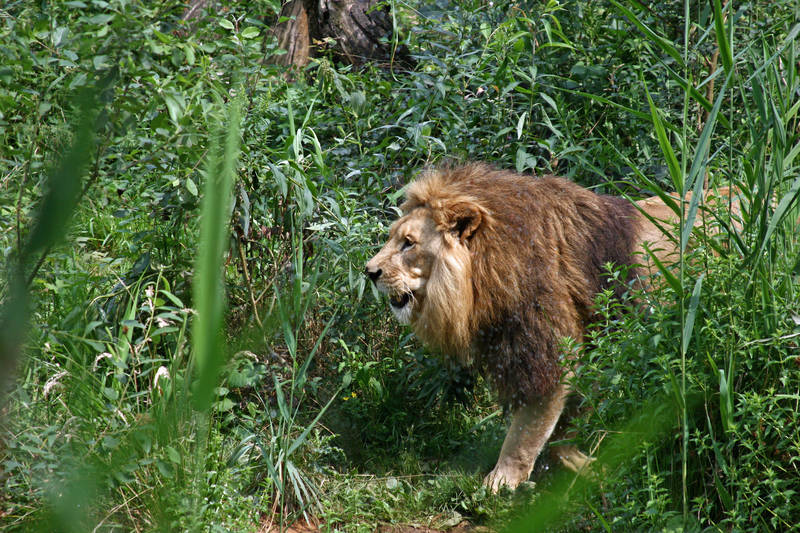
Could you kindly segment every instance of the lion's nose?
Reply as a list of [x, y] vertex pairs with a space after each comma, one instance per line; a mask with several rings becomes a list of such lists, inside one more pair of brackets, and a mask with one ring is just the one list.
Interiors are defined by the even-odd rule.
[[365, 269], [365, 273], [374, 283], [382, 274], [382, 269], [378, 268], [375, 270], [371, 270], [369, 266], [368, 265]]

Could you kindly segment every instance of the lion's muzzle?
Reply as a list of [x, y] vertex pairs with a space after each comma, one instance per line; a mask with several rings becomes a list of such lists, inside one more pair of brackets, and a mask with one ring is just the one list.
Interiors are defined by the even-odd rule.
[[380, 268], [371, 269], [368, 264], [365, 269], [365, 275], [367, 275], [372, 282], [377, 282], [383, 272]]

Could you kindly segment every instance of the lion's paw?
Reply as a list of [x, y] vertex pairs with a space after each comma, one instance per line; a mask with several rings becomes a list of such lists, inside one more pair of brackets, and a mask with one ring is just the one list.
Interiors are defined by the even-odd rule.
[[588, 456], [583, 453], [574, 446], [569, 445], [565, 446], [560, 446], [552, 448], [552, 454], [560, 461], [562, 465], [576, 473], [588, 473], [589, 466], [595, 461], [594, 457]]
[[529, 469], [515, 465], [505, 464], [497, 464], [493, 470], [488, 474], [484, 480], [484, 485], [488, 487], [493, 493], [497, 493], [502, 487], [506, 487], [512, 490], [523, 482], [527, 480], [529, 473]]

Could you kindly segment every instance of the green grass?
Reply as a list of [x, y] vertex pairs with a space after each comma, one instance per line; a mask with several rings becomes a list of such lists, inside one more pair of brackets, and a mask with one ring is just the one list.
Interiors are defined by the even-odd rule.
[[[269, 522], [280, 528], [302, 516], [337, 531], [373, 531], [378, 524], [414, 524], [446, 529], [465, 519], [501, 530], [789, 530], [797, 523], [800, 304], [798, 232], [800, 83], [797, 51], [800, 12], [793, 2], [756, 2], [740, 5], [614, 2], [394, 4], [399, 39], [417, 58], [415, 70], [353, 69], [322, 56], [292, 82], [265, 59], [275, 47], [266, 36], [280, 5], [267, 1], [223, 4], [192, 28], [179, 21], [183, 8], [170, 2], [13, 3], [0, 12], [0, 244], [4, 276], [0, 284], [0, 377], [5, 395], [0, 412], [0, 526], [11, 531], [254, 530]], [[518, 171], [562, 174], [597, 191], [638, 197], [733, 184], [744, 206], [740, 221], [718, 212], [718, 233], [689, 236], [701, 199], [674, 205], [682, 220], [673, 233], [685, 252], [656, 295], [639, 295], [645, 306], [599, 299], [599, 321], [575, 371], [576, 402], [584, 405], [573, 423], [577, 445], [597, 455], [597, 477], [576, 478], [543, 458], [530, 484], [515, 493], [488, 494], [480, 482], [495, 460], [505, 431], [504, 417], [481, 378], [429, 355], [407, 331], [392, 322], [382, 301], [361, 274], [365, 262], [385, 237], [402, 187], [421, 166], [447, 158], [486, 160]]]

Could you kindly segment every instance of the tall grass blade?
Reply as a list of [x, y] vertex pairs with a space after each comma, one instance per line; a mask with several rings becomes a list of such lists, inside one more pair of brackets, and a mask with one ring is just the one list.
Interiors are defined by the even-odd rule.
[[765, 234], [761, 240], [759, 248], [754, 255], [756, 259], [754, 264], [758, 262], [758, 258], [762, 255], [772, 235], [786, 215], [797, 201], [800, 194], [800, 177], [796, 177], [791, 187], [787, 194], [782, 197], [770, 218]]
[[[714, 16], [714, 22], [716, 37], [723, 66], [726, 72], [731, 73], [733, 69], [733, 65], [732, 48], [729, 39], [729, 35], [730, 21], [728, 27], [726, 27], [723, 16], [720, 0], [713, 0]], [[728, 3], [728, 7], [732, 4]]]
[[651, 113], [651, 117], [655, 128], [658, 141], [666, 161], [673, 184], [678, 192], [683, 194], [684, 190], [684, 178], [682, 170], [665, 130], [664, 124], [659, 111], [655, 105], [650, 94], [649, 90], [645, 85], [645, 91]]
[[662, 274], [669, 285], [679, 296], [682, 292], [682, 285], [680, 280], [671, 272], [670, 268], [662, 263], [657, 256], [654, 251], [650, 250], [648, 246], [645, 246], [645, 248], [661, 274]]
[[312, 422], [307, 425], [301, 433], [291, 444], [287, 450], [287, 455], [291, 455], [296, 449], [304, 443], [308, 435], [328, 409], [332, 403], [337, 397], [339, 391], [336, 392], [322, 408]]
[[224, 362], [224, 350], [222, 333], [224, 302], [222, 275], [223, 254], [227, 243], [230, 204], [232, 199], [233, 182], [240, 137], [240, 114], [238, 104], [234, 103], [230, 108], [224, 148], [213, 147], [210, 153], [204, 195], [201, 208], [200, 242], [193, 287], [194, 298], [197, 314], [194, 321], [192, 343], [196, 366], [196, 388], [194, 392], [194, 405], [200, 411], [206, 411], [210, 405], [221, 367]]
[[693, 229], [699, 205], [703, 197], [704, 177], [708, 162], [708, 157], [712, 134], [715, 128], [717, 116], [732, 74], [729, 72], [721, 88], [698, 141], [697, 146], [687, 179], [687, 186], [693, 190], [686, 217], [685, 223], [682, 227], [680, 249], [681, 253], [685, 252], [688, 241]]
[[699, 306], [700, 296], [704, 275], [701, 275], [696, 281], [691, 295], [682, 333], [681, 346], [682, 355], [685, 355], [688, 351], [688, 345], [692, 337], [693, 329], [697, 312]]
[[720, 406], [720, 412], [723, 425], [726, 432], [730, 432], [734, 430], [732, 392], [727, 379], [723, 370], [719, 368], [718, 372], [719, 380]]
[[284, 422], [289, 423], [293, 422], [293, 418], [290, 414], [285, 397], [285, 395], [282, 389], [281, 382], [278, 376], [274, 374], [273, 379], [275, 387], [276, 399], [281, 417]]

